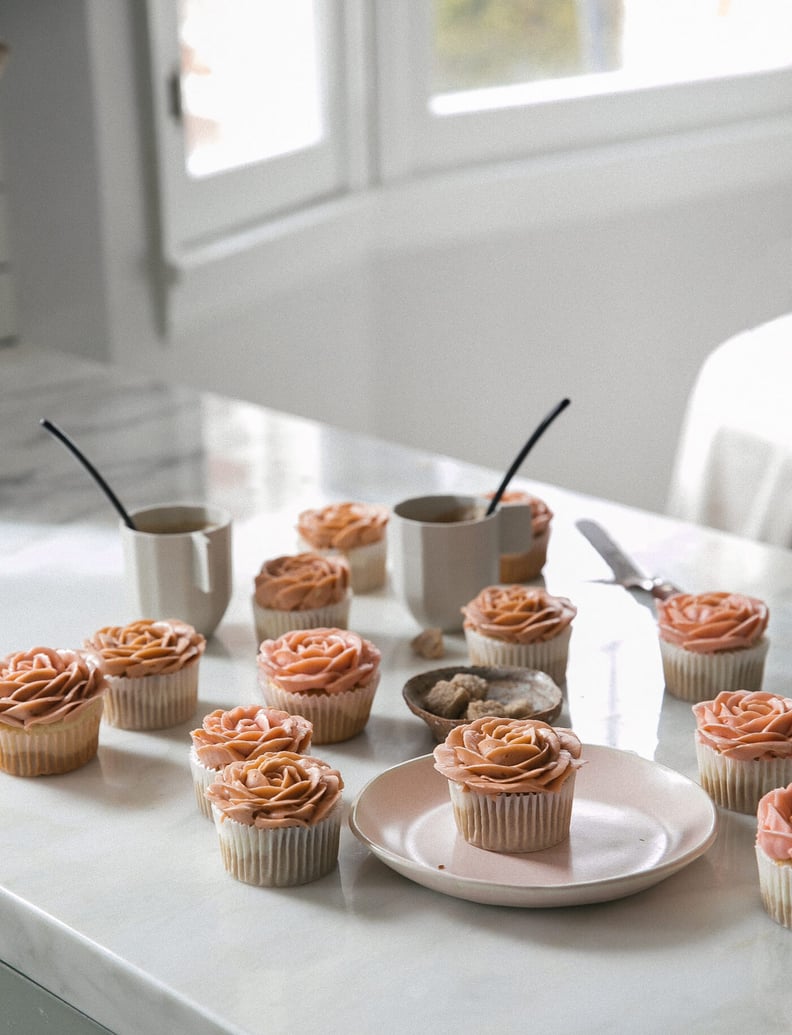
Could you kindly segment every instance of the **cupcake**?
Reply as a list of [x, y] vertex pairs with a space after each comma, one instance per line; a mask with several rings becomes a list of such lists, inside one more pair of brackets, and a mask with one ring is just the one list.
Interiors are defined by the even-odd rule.
[[152, 730], [173, 726], [189, 719], [194, 713], [197, 703], [198, 674], [199, 662], [207, 641], [191, 625], [176, 619], [154, 621], [142, 618], [125, 626], [108, 626], [99, 630], [85, 642], [86, 650], [94, 656], [108, 683], [104, 717], [111, 725], [125, 729]]
[[792, 700], [766, 691], [721, 691], [713, 700], [693, 704], [693, 710], [696, 720], [695, 742], [701, 784], [717, 804], [734, 811], [754, 814], [761, 796], [773, 788], [785, 785], [792, 780]]
[[[523, 583], [539, 577], [546, 562], [553, 512], [543, 500], [526, 492], [516, 490], [505, 492], [501, 498], [500, 505], [528, 504], [531, 510], [532, 540], [525, 551], [500, 555], [500, 581], [504, 583]], [[486, 498], [491, 500], [495, 493], [489, 493]]]
[[572, 621], [578, 610], [567, 598], [553, 596], [542, 588], [513, 585], [487, 587], [462, 609], [464, 617], [464, 631], [471, 664], [529, 668], [544, 671], [559, 685], [565, 681]]
[[287, 751], [264, 753], [246, 761], [233, 762], [226, 766], [207, 790], [226, 870], [238, 880], [259, 886], [280, 887], [304, 884], [317, 879], [333, 869], [337, 862], [340, 831], [343, 781], [338, 771], [316, 758]]
[[100, 723], [107, 683], [93, 660], [79, 651], [36, 647], [29, 650], [12, 653], [0, 661], [0, 769], [13, 775], [28, 776], [64, 773], [83, 766], [97, 754]]
[[763, 796], [758, 804], [757, 819], [756, 854], [759, 874], [760, 890], [763, 906], [772, 919], [783, 926], [792, 929], [792, 782], [788, 786], [775, 788]]
[[245, 707], [240, 706], [226, 711], [218, 709], [205, 716], [201, 727], [191, 731], [190, 765], [197, 803], [200, 810], [207, 818], [211, 818], [211, 807], [205, 796], [205, 790], [217, 777], [224, 766], [233, 762], [250, 760], [266, 752], [288, 751], [300, 754], [307, 753], [311, 746], [312, 724], [301, 716], [292, 715], [283, 711], [254, 705]]
[[742, 594], [722, 592], [708, 592], [697, 594], [679, 593], [657, 603], [658, 633], [666, 688], [671, 695], [692, 702], [708, 701], [721, 691], [736, 690], [760, 690], [769, 643], [765, 633], [768, 621], [768, 609], [762, 601]]
[[317, 510], [306, 510], [299, 515], [297, 526], [301, 544], [306, 549], [323, 553], [341, 553], [349, 562], [352, 590], [356, 593], [365, 593], [382, 587], [386, 581], [387, 542], [386, 535], [389, 512], [385, 506], [355, 502], [344, 502], [329, 505]]
[[306, 717], [313, 725], [313, 743], [320, 744], [344, 741], [361, 732], [367, 723], [373, 699], [380, 677], [380, 652], [373, 644], [351, 631], [334, 628], [319, 628], [308, 630], [293, 630], [274, 640], [263, 640], [258, 655], [259, 682], [265, 701], [269, 706]]
[[282, 556], [265, 562], [255, 580], [253, 603], [254, 618], [258, 643], [264, 639], [277, 637], [290, 630], [317, 627], [347, 627], [351, 598], [349, 566], [345, 558], [308, 552], [291, 556]]
[[553, 727], [543, 721], [528, 719], [507, 719], [488, 716], [454, 728], [434, 750], [434, 768], [447, 778], [455, 822], [459, 832], [469, 844], [491, 851], [505, 853], [526, 853], [545, 849], [565, 839], [569, 833], [576, 772], [582, 763], [580, 741], [571, 730]]

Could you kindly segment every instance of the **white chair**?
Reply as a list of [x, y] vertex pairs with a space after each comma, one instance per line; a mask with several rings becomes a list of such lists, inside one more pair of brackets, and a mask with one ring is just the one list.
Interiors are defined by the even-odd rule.
[[772, 544], [792, 548], [792, 313], [732, 337], [714, 350], [702, 365], [688, 402], [672, 474], [666, 510], [670, 515]]

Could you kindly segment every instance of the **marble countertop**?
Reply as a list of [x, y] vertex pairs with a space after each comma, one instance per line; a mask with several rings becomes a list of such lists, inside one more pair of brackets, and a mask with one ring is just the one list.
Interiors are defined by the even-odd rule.
[[[393, 872], [343, 828], [338, 869], [310, 886], [272, 891], [237, 883], [223, 869], [213, 828], [195, 808], [188, 764], [189, 732], [209, 710], [257, 701], [254, 631], [250, 605], [253, 576], [264, 559], [295, 550], [294, 519], [299, 510], [341, 498], [384, 502], [427, 491], [479, 492], [496, 486], [499, 473], [346, 433], [208, 394], [199, 394], [64, 356], [20, 347], [0, 351], [0, 655], [35, 645], [76, 646], [99, 626], [128, 620], [116, 515], [81, 468], [37, 423], [46, 416], [74, 436], [129, 507], [176, 499], [206, 500], [229, 508], [235, 517], [233, 600], [203, 659], [196, 721], [161, 732], [137, 733], [102, 726], [97, 759], [70, 775], [25, 780], [0, 773], [0, 958], [116, 1033], [283, 1033], [301, 1027], [322, 1032], [472, 1032], [490, 1028], [681, 1033], [780, 1031], [792, 1027], [788, 979], [792, 962], [792, 934], [772, 922], [761, 907], [753, 849], [754, 819], [720, 810], [718, 839], [705, 855], [647, 891], [601, 904], [535, 910], [484, 905], [432, 891]], [[569, 596], [577, 605], [563, 717], [587, 743], [628, 750], [697, 779], [690, 706], [664, 695], [652, 604], [644, 595], [608, 585], [605, 565], [573, 526], [577, 517], [600, 519], [641, 564], [692, 590], [727, 588], [756, 594], [770, 602], [770, 645], [765, 686], [788, 693], [792, 663], [792, 553], [521, 479], [556, 512], [545, 579], [549, 591]], [[367, 782], [392, 765], [430, 752], [434, 742], [400, 697], [405, 679], [434, 665], [413, 655], [408, 642], [419, 629], [389, 590], [354, 599], [349, 625], [383, 650], [383, 677], [366, 731], [354, 740], [321, 751], [344, 774], [347, 808]], [[447, 635], [445, 664], [466, 663], [463, 639]], [[515, 452], [529, 429], [514, 426]]]

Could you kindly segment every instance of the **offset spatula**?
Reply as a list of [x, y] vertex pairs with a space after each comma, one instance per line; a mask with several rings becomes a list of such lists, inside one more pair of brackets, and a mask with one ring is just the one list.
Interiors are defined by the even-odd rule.
[[647, 591], [654, 597], [663, 600], [681, 590], [663, 578], [650, 576], [643, 573], [612, 539], [600, 525], [591, 520], [581, 519], [576, 522], [576, 526], [611, 568], [615, 583], [629, 589], [635, 588]]

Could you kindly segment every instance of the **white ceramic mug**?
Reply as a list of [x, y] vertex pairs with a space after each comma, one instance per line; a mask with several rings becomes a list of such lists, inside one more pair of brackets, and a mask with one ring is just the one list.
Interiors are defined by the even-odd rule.
[[394, 581], [396, 591], [415, 619], [424, 627], [438, 627], [447, 632], [460, 631], [463, 621], [461, 608], [476, 596], [482, 588], [499, 582], [500, 553], [512, 553], [525, 549], [532, 539], [531, 509], [529, 505], [514, 504], [496, 509], [490, 516], [486, 515], [487, 502], [476, 496], [439, 495], [410, 498], [395, 505], [391, 526], [395, 558]]
[[127, 589], [130, 605], [136, 617], [157, 619], [180, 618], [205, 636], [209, 637], [221, 620], [230, 600], [232, 587], [231, 562], [231, 515], [221, 508], [209, 505], [173, 503], [147, 507], [130, 513], [135, 529], [121, 525]]

